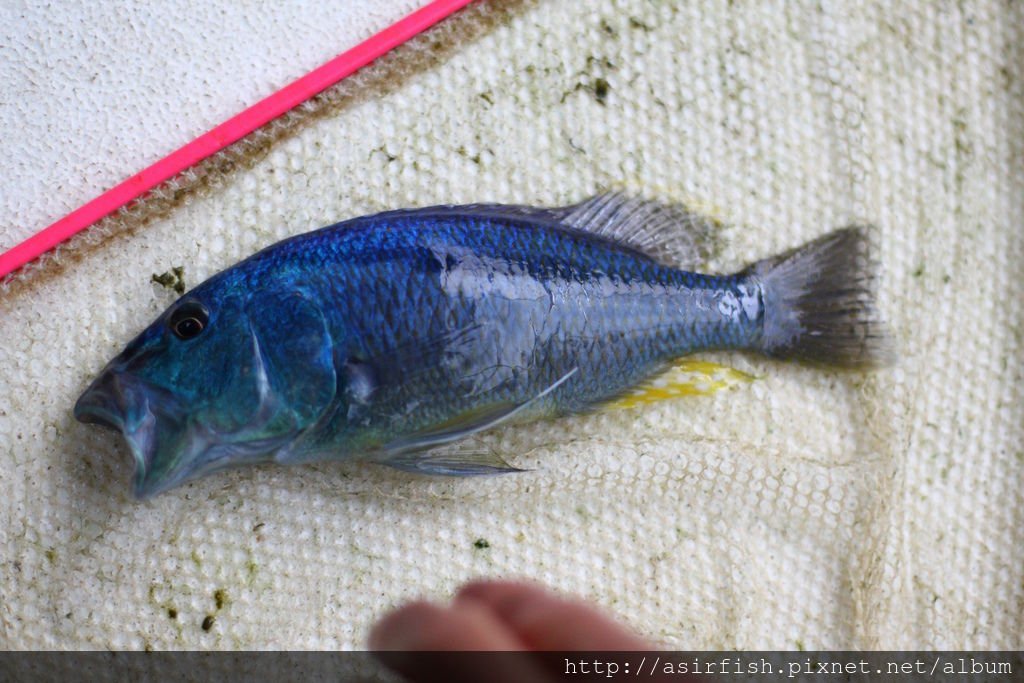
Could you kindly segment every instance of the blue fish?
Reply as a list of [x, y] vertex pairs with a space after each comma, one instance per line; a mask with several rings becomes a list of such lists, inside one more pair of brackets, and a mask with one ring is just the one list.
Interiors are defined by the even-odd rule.
[[591, 411], [656, 387], [650, 382], [687, 354], [708, 350], [740, 350], [843, 367], [868, 367], [886, 358], [886, 337], [872, 305], [872, 276], [865, 228], [847, 227], [728, 276], [693, 273], [709, 222], [681, 207], [610, 192], [562, 209], [501, 205], [437, 206], [361, 217], [281, 241], [206, 280], [174, 303], [104, 368], [75, 404], [75, 418], [121, 431], [135, 457], [134, 494], [141, 499], [223, 468], [261, 462], [300, 463], [326, 459], [359, 458], [425, 474], [467, 475], [517, 471], [495, 456], [449, 447], [463, 438], [500, 425]]

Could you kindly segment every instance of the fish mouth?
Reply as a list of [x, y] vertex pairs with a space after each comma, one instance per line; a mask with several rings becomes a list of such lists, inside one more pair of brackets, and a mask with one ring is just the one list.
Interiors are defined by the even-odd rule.
[[128, 372], [107, 368], [80, 396], [74, 407], [74, 416], [78, 421], [89, 424], [98, 424], [121, 433], [132, 453], [135, 465], [133, 480], [133, 493], [136, 499], [144, 500], [193, 478], [195, 455], [203, 450], [203, 445], [197, 442], [181, 402], [166, 390], [149, 385]]
[[104, 371], [86, 390], [78, 399], [74, 408], [74, 415], [77, 420], [83, 423], [100, 425], [118, 431], [124, 431], [128, 405], [128, 393], [119, 373]]
[[189, 402], [165, 388], [151, 384], [120, 365], [112, 364], [101, 373], [79, 398], [74, 408], [74, 417], [81, 422], [100, 425], [121, 432], [134, 458], [133, 492], [135, 499], [144, 500], [201, 476], [231, 467], [268, 461], [270, 455], [296, 435], [294, 429], [273, 433], [259, 433], [273, 420], [277, 410], [276, 398], [266, 392], [261, 392], [258, 408], [247, 423], [232, 430], [221, 431], [205, 425]]

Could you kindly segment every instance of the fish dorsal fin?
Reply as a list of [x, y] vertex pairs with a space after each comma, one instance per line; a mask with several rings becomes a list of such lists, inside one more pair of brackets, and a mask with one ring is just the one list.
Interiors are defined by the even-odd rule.
[[518, 220], [567, 226], [602, 236], [613, 241], [630, 247], [665, 265], [690, 270], [699, 268], [709, 255], [711, 238], [721, 225], [718, 221], [681, 205], [634, 197], [620, 191], [599, 194], [581, 203], [560, 207], [536, 207], [524, 205], [483, 203], [462, 205], [441, 205], [388, 211], [358, 220], [375, 220], [410, 216], [435, 217], [471, 216], [495, 219]]
[[531, 222], [555, 224], [561, 223], [565, 210], [572, 207], [536, 207], [525, 205], [489, 203], [477, 203], [458, 205], [437, 205], [408, 209], [396, 209], [355, 220], [376, 219], [387, 219], [399, 217], [463, 217], [468, 216], [501, 220], [526, 220]]
[[708, 256], [710, 237], [719, 225], [715, 220], [693, 212], [681, 205], [633, 197], [618, 191], [597, 195], [579, 204], [551, 210], [558, 213], [562, 224], [599, 235], [636, 249], [662, 264], [683, 269], [696, 269]]

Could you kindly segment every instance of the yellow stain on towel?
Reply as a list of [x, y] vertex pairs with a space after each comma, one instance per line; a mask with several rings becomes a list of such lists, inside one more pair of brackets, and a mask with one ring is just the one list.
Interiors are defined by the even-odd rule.
[[753, 382], [754, 376], [727, 366], [701, 360], [682, 360], [660, 375], [640, 385], [629, 393], [606, 405], [604, 409], [628, 409], [682, 396], [708, 395], [743, 382]]

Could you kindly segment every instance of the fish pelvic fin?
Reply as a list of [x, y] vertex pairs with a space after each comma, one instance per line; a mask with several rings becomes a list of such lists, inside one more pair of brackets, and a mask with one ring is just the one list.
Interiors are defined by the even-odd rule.
[[754, 381], [754, 376], [730, 367], [711, 362], [692, 359], [684, 359], [675, 362], [666, 370], [643, 382], [634, 388], [601, 407], [602, 410], [629, 409], [666, 400], [687, 396], [709, 395], [745, 382]]
[[476, 476], [513, 473], [527, 471], [510, 465], [497, 455], [489, 451], [460, 444], [454, 444], [425, 451], [403, 453], [378, 462], [393, 468], [418, 474], [445, 476]]
[[830, 233], [778, 256], [755, 263], [744, 272], [763, 286], [764, 320], [760, 350], [771, 356], [847, 368], [864, 368], [891, 363], [894, 357], [889, 335], [875, 308], [875, 264], [871, 256], [867, 226], [849, 226]]

